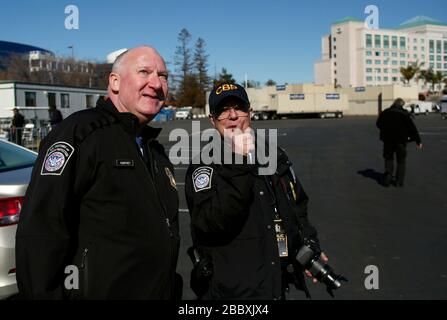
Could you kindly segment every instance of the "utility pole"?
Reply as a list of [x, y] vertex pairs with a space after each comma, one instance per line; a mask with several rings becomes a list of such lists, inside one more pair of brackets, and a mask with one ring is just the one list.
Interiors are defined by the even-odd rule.
[[68, 45], [68, 49], [71, 49], [71, 56], [74, 61], [74, 45], [70, 45], [69, 47]]

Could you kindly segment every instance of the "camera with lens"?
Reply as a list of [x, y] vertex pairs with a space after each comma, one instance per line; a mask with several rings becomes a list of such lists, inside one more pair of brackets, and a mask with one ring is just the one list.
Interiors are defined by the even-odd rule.
[[193, 267], [198, 278], [208, 278], [212, 276], [213, 272], [213, 267], [211, 259], [197, 248], [193, 247], [191, 247], [186, 251], [189, 256], [193, 264]]
[[328, 293], [334, 298], [333, 290], [338, 290], [341, 286], [341, 281], [347, 281], [347, 279], [343, 276], [335, 273], [333, 269], [327, 264], [321, 260], [321, 251], [318, 245], [315, 241], [311, 240], [306, 240], [304, 244], [300, 249], [298, 253], [296, 258], [299, 263], [307, 270], [320, 282], [325, 284]]

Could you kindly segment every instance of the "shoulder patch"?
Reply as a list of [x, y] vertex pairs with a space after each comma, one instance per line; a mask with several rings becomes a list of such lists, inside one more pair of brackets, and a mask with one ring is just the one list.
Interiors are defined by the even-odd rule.
[[200, 167], [193, 172], [192, 177], [195, 192], [200, 192], [206, 190], [211, 189], [212, 183], [213, 169], [210, 167]]
[[41, 175], [61, 175], [73, 153], [75, 149], [71, 145], [65, 142], [57, 142], [51, 146], [48, 150], [44, 159], [41, 171]]

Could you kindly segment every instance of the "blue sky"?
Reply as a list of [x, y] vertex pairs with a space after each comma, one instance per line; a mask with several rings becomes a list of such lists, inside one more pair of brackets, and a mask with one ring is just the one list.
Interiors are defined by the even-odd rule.
[[[280, 83], [291, 83], [310, 82], [314, 81], [313, 64], [321, 56], [321, 37], [329, 32], [331, 23], [348, 16], [366, 18], [364, 12], [366, 5], [377, 5], [380, 11], [380, 28], [393, 28], [412, 17], [424, 15], [446, 23], [445, 1], [437, 0], [414, 1], [408, 0], [338, 0], [332, 1], [314, 0], [310, 1], [286, 0], [138, 0], [117, 1], [113, 0], [73, 0], [61, 1], [18, 0], [14, 1], [2, 1], [0, 9], [0, 40], [30, 44], [48, 49], [59, 55], [70, 56], [72, 51], [66, 47], [73, 44], [76, 58], [104, 61], [107, 54], [117, 49], [145, 44], [155, 46], [168, 62], [172, 61], [177, 43], [178, 32], [186, 27], [193, 36], [193, 43], [200, 36], [206, 41], [209, 58], [209, 72], [212, 76], [224, 66], [241, 83], [248, 73], [248, 78], [263, 83], [270, 78]], [[66, 30], [64, 24], [66, 16], [65, 7], [71, 4], [79, 8], [80, 30]]]

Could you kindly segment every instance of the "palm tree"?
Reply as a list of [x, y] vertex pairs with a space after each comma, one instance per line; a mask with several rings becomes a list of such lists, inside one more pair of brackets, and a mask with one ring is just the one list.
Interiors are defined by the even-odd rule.
[[[423, 63], [419, 63], [419, 61], [414, 62], [416, 63], [411, 63], [406, 67], [401, 67], [400, 70], [404, 80], [404, 84], [408, 83], [417, 75], [421, 72], [421, 67], [425, 64]], [[419, 80], [418, 78], [417, 81]]]
[[420, 74], [420, 78], [423, 79], [425, 84], [430, 83], [432, 86], [432, 91], [434, 91], [434, 80], [435, 74], [432, 68], [431, 68], [427, 70], [421, 70]]
[[410, 82], [414, 77], [416, 73], [416, 69], [411, 65], [406, 66], [408, 67], [401, 67], [400, 70], [401, 76], [402, 74], [404, 84], [406, 84]]
[[437, 71], [434, 75], [433, 80], [434, 84], [440, 84], [442, 83], [444, 78], [444, 74], [440, 71]]

